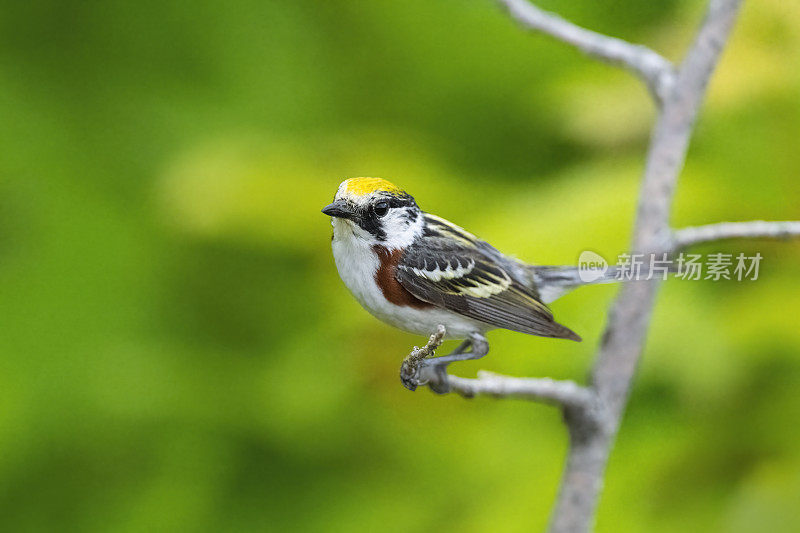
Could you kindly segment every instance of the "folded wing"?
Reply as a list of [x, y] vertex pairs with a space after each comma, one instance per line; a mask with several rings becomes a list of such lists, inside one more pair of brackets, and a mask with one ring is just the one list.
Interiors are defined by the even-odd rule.
[[516, 280], [496, 258], [498, 252], [482, 241], [471, 242], [475, 237], [454, 226], [449, 232], [460, 230], [465, 238], [455, 239], [429, 232], [422, 240], [406, 249], [397, 269], [397, 280], [406, 289], [419, 299], [496, 327], [540, 336], [580, 340], [579, 336], [564, 326], [554, 321], [552, 313], [537, 297], [535, 292]]

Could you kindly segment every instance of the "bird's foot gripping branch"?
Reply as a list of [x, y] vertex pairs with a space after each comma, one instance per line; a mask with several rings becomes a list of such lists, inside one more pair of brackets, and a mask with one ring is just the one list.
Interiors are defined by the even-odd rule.
[[[476, 336], [463, 344], [450, 355], [443, 357], [433, 357], [437, 348], [442, 344], [446, 331], [445, 326], [439, 325], [436, 332], [431, 335], [426, 345], [422, 347], [415, 347], [403, 361], [400, 371], [400, 378], [406, 388], [413, 391], [419, 386], [429, 386], [432, 391], [439, 393], [456, 392], [462, 396], [470, 398], [479, 395], [491, 396], [497, 398], [511, 397], [543, 402], [560, 406], [567, 412], [580, 413], [580, 418], [586, 420], [592, 419], [592, 425], [602, 422], [602, 411], [596, 395], [593, 390], [568, 380], [556, 380], [548, 378], [520, 378], [501, 375], [486, 371], [479, 371], [477, 378], [465, 378], [451, 375], [446, 372], [446, 365], [453, 361], [452, 356], [457, 356], [459, 360], [476, 358], [488, 351], [488, 346], [482, 336]], [[463, 351], [467, 345], [472, 345], [473, 351], [468, 358]]]
[[436, 366], [424, 363], [434, 356], [435, 350], [442, 344], [446, 331], [445, 325], [439, 325], [436, 332], [431, 335], [426, 345], [420, 348], [415, 346], [402, 363], [400, 371], [401, 381], [406, 388], [414, 392], [419, 385], [430, 385], [433, 390], [439, 390], [447, 384], [447, 379], [444, 375], [444, 369], [440, 367], [441, 371], [436, 371]]

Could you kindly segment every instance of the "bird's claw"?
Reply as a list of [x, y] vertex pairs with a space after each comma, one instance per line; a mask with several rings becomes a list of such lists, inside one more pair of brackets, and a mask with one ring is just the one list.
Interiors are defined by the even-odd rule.
[[420, 379], [420, 367], [419, 362], [407, 358], [403, 363], [400, 370], [400, 378], [404, 387], [413, 392], [420, 385], [425, 385]]
[[441, 344], [446, 332], [444, 326], [440, 325], [437, 329], [436, 333], [432, 334], [427, 344], [423, 348], [415, 347], [403, 362], [400, 371], [400, 378], [403, 385], [409, 390], [414, 391], [418, 386], [428, 384], [436, 392], [447, 392], [439, 385], [442, 384], [449, 389], [444, 365], [434, 365], [428, 358], [434, 355], [434, 351]]
[[432, 391], [441, 394], [446, 394], [450, 391], [445, 364], [437, 364], [431, 360], [424, 360], [414, 364], [413, 361], [406, 360], [401, 367], [400, 376], [402, 384], [409, 390], [414, 391], [420, 385], [428, 385]]

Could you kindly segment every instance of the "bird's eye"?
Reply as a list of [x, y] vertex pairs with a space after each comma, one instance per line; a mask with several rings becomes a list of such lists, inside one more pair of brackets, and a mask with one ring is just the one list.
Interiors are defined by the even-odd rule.
[[373, 210], [375, 214], [379, 217], [383, 217], [388, 213], [389, 207], [388, 202], [384, 201], [379, 201], [374, 205]]

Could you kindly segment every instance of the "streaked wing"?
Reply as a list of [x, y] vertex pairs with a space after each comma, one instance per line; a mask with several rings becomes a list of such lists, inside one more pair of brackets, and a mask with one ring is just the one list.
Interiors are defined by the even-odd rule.
[[496, 327], [542, 336], [581, 340], [575, 333], [554, 321], [551, 311], [539, 300], [534, 292], [518, 281], [497, 259], [499, 253], [489, 245], [454, 225], [436, 217], [436, 222], [420, 241], [406, 249], [397, 269], [397, 278], [401, 285], [418, 298], [422, 300]]

